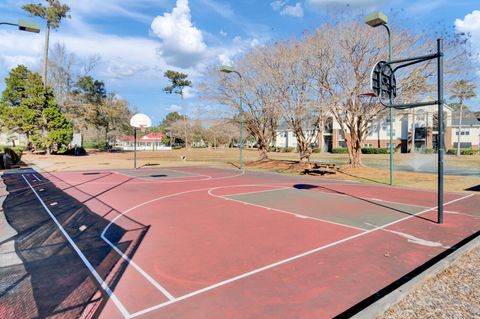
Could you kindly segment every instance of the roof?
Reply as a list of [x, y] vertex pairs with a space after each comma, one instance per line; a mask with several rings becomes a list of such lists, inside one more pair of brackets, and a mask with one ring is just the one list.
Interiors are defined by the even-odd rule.
[[[162, 140], [164, 136], [164, 134], [160, 133], [149, 133], [142, 137], [137, 139], [138, 142], [162, 142]], [[132, 136], [124, 136], [119, 138], [120, 141], [129, 142], [134, 142], [134, 137]]]
[[150, 133], [140, 138], [140, 141], [145, 142], [161, 142], [164, 136], [162, 133]]
[[[465, 125], [476, 126], [480, 126], [480, 121], [474, 113], [466, 109], [464, 109], [462, 113], [462, 126]], [[455, 110], [452, 114], [452, 126], [458, 126], [459, 124], [459, 118], [460, 112]]]

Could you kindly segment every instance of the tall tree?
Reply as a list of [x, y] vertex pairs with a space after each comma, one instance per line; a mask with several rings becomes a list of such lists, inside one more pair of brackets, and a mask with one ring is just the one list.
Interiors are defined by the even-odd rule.
[[170, 94], [174, 93], [180, 95], [182, 104], [182, 108], [184, 113], [183, 117], [184, 123], [184, 139], [185, 145], [188, 149], [187, 124], [187, 119], [185, 110], [184, 105], [184, 89], [187, 87], [192, 87], [192, 82], [187, 79], [188, 75], [183, 73], [171, 70], [167, 70], [164, 74], [165, 77], [168, 78], [172, 85], [166, 87], [163, 89], [166, 93]]
[[314, 100], [314, 92], [312, 91], [313, 69], [307, 61], [310, 55], [308, 48], [300, 42], [292, 41], [281, 43], [277, 43], [272, 47], [271, 54], [268, 59], [263, 60], [265, 73], [269, 75], [268, 87], [270, 86], [280, 114], [283, 120], [294, 133], [297, 141], [297, 149], [302, 163], [308, 162], [312, 152], [311, 145], [314, 141], [319, 121], [318, 118], [318, 108], [315, 107]]
[[25, 134], [29, 142], [29, 147], [33, 146], [40, 149], [46, 149], [48, 153], [63, 144], [68, 144], [71, 140], [73, 132], [70, 122], [65, 117], [58, 106], [52, 89], [44, 87], [42, 80], [39, 74], [30, 72], [25, 66], [19, 66], [12, 70], [5, 81], [7, 85], [2, 95], [2, 104], [3, 106], [1, 116], [7, 130], [19, 133]]
[[459, 121], [457, 133], [458, 134], [457, 143], [457, 151], [456, 149], [457, 156], [460, 156], [461, 152], [460, 146], [461, 142], [462, 121], [463, 111], [463, 104], [464, 100], [467, 100], [476, 97], [476, 93], [475, 91], [477, 87], [475, 84], [468, 80], [462, 80], [464, 79], [453, 82], [451, 89], [451, 94], [452, 92], [451, 99], [458, 99], [459, 109]]
[[29, 12], [32, 16], [36, 16], [46, 20], [45, 42], [44, 51], [42, 74], [42, 78], [44, 85], [47, 85], [47, 74], [48, 54], [49, 42], [50, 28], [55, 30], [60, 27], [60, 23], [63, 18], [69, 18], [69, 14], [70, 9], [68, 5], [62, 3], [58, 0], [45, 0], [49, 4], [45, 6], [39, 3], [35, 4], [27, 4], [21, 7], [26, 11]]

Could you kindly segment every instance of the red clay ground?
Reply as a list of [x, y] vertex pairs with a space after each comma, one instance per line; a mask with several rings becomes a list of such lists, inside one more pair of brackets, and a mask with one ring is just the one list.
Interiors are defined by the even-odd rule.
[[[352, 315], [357, 304], [389, 287], [468, 237], [478, 234], [480, 230], [480, 195], [445, 194], [445, 222], [441, 225], [436, 224], [436, 192], [387, 187], [348, 182], [285, 176], [263, 173], [242, 173], [232, 170], [201, 167], [171, 169], [146, 169], [116, 172], [90, 172], [23, 173], [25, 191], [37, 191], [38, 201], [56, 217], [66, 201], [60, 194], [66, 194], [87, 207], [106, 222], [98, 236], [111, 247], [119, 259], [114, 268], [94, 278], [108, 296], [99, 307], [101, 318], [325, 318]], [[62, 221], [66, 234], [74, 241], [79, 228]], [[93, 272], [101, 268], [93, 262], [92, 254], [84, 253], [84, 264], [92, 264]], [[136, 240], [140, 243], [134, 249], [126, 245]], [[56, 188], [64, 190], [53, 197]], [[140, 239], [138, 233], [145, 230]]]

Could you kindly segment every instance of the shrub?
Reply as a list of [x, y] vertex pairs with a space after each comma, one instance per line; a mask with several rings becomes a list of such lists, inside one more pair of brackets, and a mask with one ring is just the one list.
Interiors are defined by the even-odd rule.
[[362, 154], [389, 154], [389, 148], [361, 148]]
[[[467, 149], [461, 149], [460, 152], [461, 155], [473, 155], [480, 154], [479, 150]], [[455, 149], [449, 149], [447, 152], [448, 155], [455, 155], [457, 154], [457, 150]]]
[[334, 148], [332, 149], [332, 153], [340, 154], [344, 154], [348, 153], [348, 149], [346, 147], [344, 148]]
[[22, 152], [21, 151], [17, 153], [16, 151], [11, 148], [6, 147], [4, 150], [5, 154], [9, 156], [12, 162], [12, 164], [16, 164], [20, 162], [22, 154]]
[[321, 151], [321, 149], [319, 148], [313, 148], [312, 151], [312, 153], [320, 153]]
[[178, 150], [183, 148], [183, 146], [177, 145], [176, 146], [172, 146], [173, 151], [174, 150]]
[[362, 154], [378, 154], [378, 152], [374, 152], [378, 149], [374, 148], [362, 148], [361, 150]]
[[293, 152], [294, 150], [294, 148], [292, 147], [286, 147], [282, 149], [282, 152], [287, 153]]
[[276, 152], [277, 151], [277, 147], [273, 146], [269, 146], [267, 150], [269, 152]]
[[468, 149], [464, 149], [466, 150], [461, 150], [461, 155], [474, 155], [479, 154], [479, 151], [478, 150]]
[[420, 152], [420, 153], [425, 154], [432, 154], [434, 153], [434, 149], [430, 148], [423, 148], [425, 149], [421, 149]]
[[9, 148], [17, 152], [17, 154], [21, 153], [27, 149], [27, 147], [25, 146], [18, 146], [12, 147], [8, 145], [0, 145], [0, 152], [4, 152], [4, 149]]

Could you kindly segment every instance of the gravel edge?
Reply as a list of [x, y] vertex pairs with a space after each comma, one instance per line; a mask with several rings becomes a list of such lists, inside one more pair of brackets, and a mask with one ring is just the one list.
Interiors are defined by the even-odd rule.
[[365, 318], [388, 319], [448, 318], [480, 318], [480, 236], [477, 237], [404, 284], [400, 287], [351, 317], [356, 319]]

